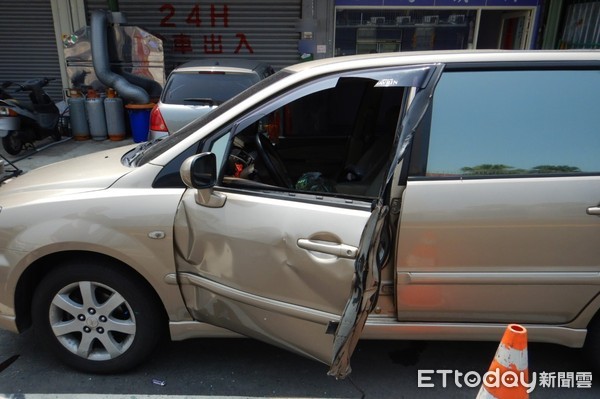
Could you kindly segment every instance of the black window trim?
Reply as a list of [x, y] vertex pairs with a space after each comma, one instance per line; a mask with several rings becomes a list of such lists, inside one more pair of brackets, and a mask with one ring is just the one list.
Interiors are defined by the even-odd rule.
[[248, 188], [218, 185], [213, 189], [223, 193], [232, 193], [246, 195], [253, 197], [275, 199], [316, 205], [336, 207], [338, 208], [358, 210], [366, 210], [370, 212], [374, 199], [370, 197], [350, 196], [337, 193], [323, 193], [295, 191], [275, 186], [269, 189], [265, 188]]
[[504, 70], [508, 71], [513, 70], [600, 70], [600, 61], [590, 60], [575, 61], [571, 60], [563, 61], [511, 61], [489, 62], [458, 62], [445, 64], [445, 72], [470, 71], [497, 70]]

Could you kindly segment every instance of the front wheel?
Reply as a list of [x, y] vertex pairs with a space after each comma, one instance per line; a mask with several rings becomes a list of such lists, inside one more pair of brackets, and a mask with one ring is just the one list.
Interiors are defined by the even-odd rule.
[[2, 138], [2, 143], [4, 148], [8, 154], [13, 155], [18, 155], [21, 151], [23, 146], [23, 142], [19, 136], [18, 132], [10, 131], [7, 136]]
[[96, 373], [115, 373], [125, 371], [138, 365], [149, 356], [158, 343], [164, 326], [161, 309], [148, 288], [135, 278], [107, 264], [96, 262], [86, 264], [77, 262], [68, 264], [52, 272], [40, 283], [34, 295], [32, 309], [34, 328], [43, 345], [49, 347], [65, 364], [82, 371]]

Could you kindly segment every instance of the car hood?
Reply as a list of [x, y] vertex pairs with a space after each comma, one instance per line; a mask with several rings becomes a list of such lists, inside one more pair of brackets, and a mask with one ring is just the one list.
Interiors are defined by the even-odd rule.
[[46, 191], [69, 193], [90, 191], [104, 189], [108, 187], [121, 177], [130, 172], [132, 168], [126, 166], [121, 163], [121, 157], [136, 145], [130, 145], [82, 156], [62, 161], [38, 168], [12, 179], [0, 187], [0, 196], [20, 193]]

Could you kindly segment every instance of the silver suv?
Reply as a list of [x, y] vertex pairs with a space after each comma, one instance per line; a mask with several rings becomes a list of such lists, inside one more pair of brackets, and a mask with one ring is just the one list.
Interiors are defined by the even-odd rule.
[[40, 340], [70, 366], [93, 372], [117, 372], [133, 367], [150, 354], [164, 330], [173, 339], [242, 335], [261, 340], [329, 364], [332, 376], [345, 377], [357, 339], [498, 340], [510, 322], [527, 326], [530, 340], [587, 348], [591, 360], [600, 364], [600, 122], [600, 51], [465, 52], [385, 54], [329, 59], [287, 67], [166, 139], [90, 155], [34, 170], [0, 186], [0, 327], [17, 333], [34, 326]]
[[175, 69], [170, 73], [161, 96], [160, 100], [151, 112], [151, 124], [149, 134], [150, 140], [170, 134], [175, 132], [188, 123], [210, 111], [254, 84], [274, 73], [273, 68], [269, 65], [259, 61], [248, 59], [202, 59], [186, 62]]

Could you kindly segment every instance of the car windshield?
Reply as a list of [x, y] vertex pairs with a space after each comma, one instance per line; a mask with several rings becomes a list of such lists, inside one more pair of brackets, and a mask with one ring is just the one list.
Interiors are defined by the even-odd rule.
[[219, 104], [238, 94], [259, 81], [258, 75], [254, 73], [235, 73], [213, 72], [186, 72], [184, 73], [174, 73], [170, 78], [163, 95], [162, 102], [167, 104], [190, 105], [206, 102]]
[[178, 132], [163, 139], [141, 144], [125, 155], [126, 163], [130, 165], [140, 166], [163, 153], [195, 132], [202, 126], [216, 118], [254, 94], [277, 81], [283, 79], [292, 73], [286, 70], [282, 70], [260, 81], [238, 95], [232, 98], [214, 110], [200, 117]]

